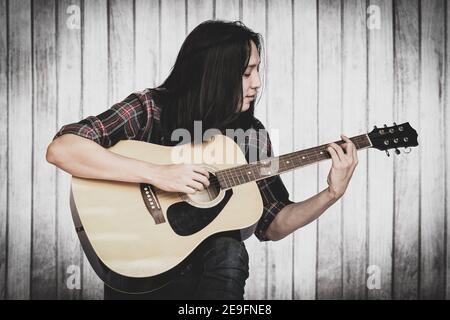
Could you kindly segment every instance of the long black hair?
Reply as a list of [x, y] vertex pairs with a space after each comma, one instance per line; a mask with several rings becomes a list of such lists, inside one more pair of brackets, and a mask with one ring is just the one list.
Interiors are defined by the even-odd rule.
[[168, 77], [162, 84], [152, 91], [155, 102], [162, 107], [161, 120], [161, 128], [163, 132], [165, 143], [169, 142], [171, 133], [176, 129], [181, 128], [187, 129], [194, 138], [194, 121], [202, 121], [202, 133], [211, 128], [219, 129], [222, 133], [229, 128], [234, 129], [241, 128], [245, 130], [249, 128], [254, 118], [254, 106], [256, 99], [252, 101], [248, 110], [244, 112], [239, 112], [243, 101], [242, 77], [249, 63], [251, 52], [251, 41], [254, 42], [260, 55], [263, 41], [261, 35], [254, 32], [239, 21], [207, 20], [198, 25], [185, 39], [177, 56], [176, 61]]

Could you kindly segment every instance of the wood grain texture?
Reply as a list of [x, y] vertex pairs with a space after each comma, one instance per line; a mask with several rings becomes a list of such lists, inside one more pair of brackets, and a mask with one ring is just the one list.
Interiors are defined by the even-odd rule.
[[213, 0], [187, 0], [187, 5], [186, 9], [187, 15], [187, 26], [186, 33], [187, 35], [198, 25], [204, 21], [213, 19], [214, 12], [213, 7]]
[[[367, 114], [367, 81], [366, 12], [365, 0], [343, 1], [342, 51], [342, 130], [348, 137], [367, 132], [366, 122]], [[342, 201], [343, 271], [343, 299], [365, 299], [366, 293], [366, 286], [365, 282], [366, 274], [366, 233], [367, 173], [365, 169], [367, 164], [367, 151], [363, 151], [358, 154], [359, 163], [354, 173], [350, 184]]]
[[[407, 156], [403, 155], [395, 158], [394, 182], [395, 198], [393, 270], [393, 299], [418, 299], [419, 273], [419, 196], [419, 152], [414, 152]], [[420, 69], [419, 52], [419, 12], [418, 1], [402, 1], [395, 1], [394, 33], [395, 37], [394, 67], [395, 77], [395, 120], [399, 123], [409, 121], [413, 127], [418, 127], [419, 121], [419, 73]]]
[[[246, 246], [249, 253], [249, 260], [250, 276], [246, 283], [246, 299], [268, 299], [267, 291], [268, 289], [267, 274], [267, 260], [268, 246], [267, 242], [260, 242], [256, 237], [252, 237], [246, 241]], [[265, 0], [242, 0], [242, 21], [255, 32], [260, 33], [265, 41], [267, 32], [266, 27], [266, 5]], [[267, 58], [266, 60], [266, 43], [262, 43], [263, 49], [261, 56], [260, 75], [262, 83], [262, 87], [258, 90], [261, 92], [260, 97], [255, 106], [255, 115], [266, 127], [267, 123], [267, 88], [265, 87]]]
[[[450, 158], [448, 154], [450, 151], [450, 139], [447, 138], [445, 147], [446, 147], [446, 192], [445, 196], [446, 212], [446, 258], [446, 296], [445, 296], [447, 300], [450, 299], [450, 250], [449, 246], [450, 240], [450, 229], [449, 225], [450, 217], [450, 208], [448, 200], [450, 196]], [[446, 75], [445, 82], [446, 86], [445, 93], [445, 106], [449, 105], [450, 97], [450, 55], [448, 51], [449, 50], [450, 36], [449, 27], [448, 25], [450, 17], [450, 7], [447, 1], [446, 6], [446, 41], [446, 58], [445, 65]], [[445, 109], [445, 137], [448, 137], [450, 134], [450, 112], [447, 106]]]
[[421, 172], [420, 181], [421, 220], [420, 231], [420, 267], [421, 271], [420, 282], [420, 297], [424, 299], [443, 299], [445, 295], [445, 286], [443, 280], [445, 276], [445, 243], [444, 239], [445, 231], [445, 159], [444, 148], [445, 144], [444, 131], [444, 89], [443, 85], [444, 76], [443, 69], [445, 48], [444, 1], [439, 0], [435, 1], [423, 0], [421, 4], [421, 35], [420, 118], [421, 143], [420, 151]]
[[[82, 77], [83, 81], [82, 94], [83, 99], [82, 104], [83, 118], [90, 116], [99, 114], [109, 107], [108, 102], [108, 32], [107, 17], [108, 13], [107, 0], [96, 0], [94, 1], [85, 1], [83, 9], [83, 53], [83, 72]], [[103, 283], [95, 273], [84, 254], [83, 255], [82, 284], [82, 299], [103, 299]]]
[[[368, 224], [368, 275], [380, 280], [380, 284], [368, 287], [368, 299], [391, 299], [392, 274], [393, 210], [393, 154], [389, 159], [381, 152], [368, 152], [368, 200], [367, 204]], [[387, 124], [391, 125], [393, 120], [393, 105], [394, 101], [393, 92], [393, 24], [392, 1], [370, 1], [370, 5], [379, 8], [380, 29], [372, 28], [367, 30], [368, 34], [368, 122], [370, 126]], [[376, 13], [370, 12], [371, 17], [377, 20]]]
[[109, 65], [110, 105], [120, 101], [127, 97], [135, 88], [135, 54], [134, 31], [134, 21], [133, 0], [112, 0], [107, 3], [109, 3]]
[[8, 108], [8, 43], [7, 38], [8, 26], [7, 15], [7, 0], [0, 0], [0, 88], [0, 173], [0, 260], [0, 300], [6, 299], [7, 267], [7, 251], [8, 241], [7, 237], [8, 219], [8, 169], [7, 165], [8, 157]]
[[[56, 31], [57, 47], [57, 125], [58, 128], [66, 124], [79, 121], [82, 116], [81, 100], [82, 90], [81, 86], [82, 78], [82, 68], [81, 57], [82, 53], [81, 42], [81, 22], [77, 15], [81, 14], [80, 1], [62, 0], [57, 2], [57, 27]], [[70, 176], [61, 170], [57, 170], [57, 177], [56, 193], [57, 201], [57, 298], [62, 299], [81, 299], [81, 274], [83, 257], [72, 219], [69, 204]]]
[[[317, 62], [318, 47], [317, 38], [317, 7], [315, 1], [294, 1], [294, 13], [293, 17], [294, 27], [293, 34], [294, 64], [293, 68], [294, 76], [294, 99], [293, 103], [294, 113], [294, 150], [300, 150], [319, 145], [318, 138], [317, 116], [318, 86], [317, 81], [318, 77]], [[304, 299], [313, 300], [316, 296], [316, 285], [317, 237], [317, 221], [314, 221], [294, 234], [294, 263], [293, 267], [294, 277], [294, 299]], [[298, 202], [309, 198], [318, 192], [318, 164], [294, 172], [294, 192], [292, 200]]]
[[235, 21], [240, 19], [240, 15], [242, 14], [240, 11], [240, 0], [215, 0], [214, 13], [214, 18], [218, 20], [224, 20]]
[[170, 0], [165, 1], [161, 1], [161, 20], [160, 25], [161, 39], [160, 48], [161, 46], [160, 65], [160, 73], [159, 78], [161, 82], [167, 78], [176, 60], [177, 55], [186, 36], [186, 9], [184, 1]]
[[[450, 84], [448, 45], [450, 8], [446, 0], [282, 0], [88, 0], [13, 0], [0, 1], [0, 299], [103, 299], [103, 286], [82, 253], [69, 211], [69, 176], [45, 162], [46, 147], [61, 126], [104, 111], [134, 91], [158, 85], [168, 76], [180, 48], [188, 33], [201, 22], [210, 19], [240, 20], [264, 38], [261, 71], [263, 85], [255, 114], [270, 131], [276, 154], [307, 148], [339, 138], [339, 134], [355, 135], [382, 125], [409, 121], [419, 134], [419, 148], [413, 148], [411, 153], [387, 158], [384, 153], [374, 150], [358, 152], [359, 163], [344, 197], [325, 212], [322, 217], [279, 242], [259, 242], [254, 236], [246, 242], [250, 257], [250, 273], [245, 294], [246, 299], [448, 299], [450, 295], [449, 174], [450, 170], [449, 141], [450, 114], [448, 107]], [[282, 175], [293, 201], [303, 201], [325, 188], [331, 161]], [[376, 276], [381, 281], [379, 289], [366, 285]]]
[[[291, 1], [276, 1], [268, 1], [267, 22], [267, 96], [268, 116], [267, 127], [271, 138], [274, 155], [279, 155], [293, 151], [293, 123], [285, 119], [292, 118], [293, 106], [292, 54], [293, 50], [292, 43], [292, 14]], [[293, 240], [291, 235], [275, 243], [268, 243], [268, 299], [291, 299], [293, 282], [292, 257]], [[281, 178], [290, 194], [292, 194], [293, 172], [282, 174]], [[286, 262], [280, 264], [281, 260]]]
[[[318, 57], [318, 90], [319, 94], [318, 103], [318, 130], [319, 144], [337, 140], [342, 130], [342, 83], [341, 52], [342, 48], [341, 37], [341, 4], [336, 1], [320, 1], [318, 8], [318, 46], [319, 50]], [[337, 299], [342, 298], [342, 218], [341, 199], [323, 214], [318, 221], [318, 243], [317, 298], [322, 299], [332, 298]], [[327, 178], [330, 168], [330, 162], [319, 164], [319, 192], [327, 187]]]
[[31, 6], [29, 1], [9, 1], [9, 24], [8, 29], [9, 47], [8, 64], [9, 68], [8, 139], [8, 220], [7, 299], [30, 299], [31, 255], [32, 196], [33, 189], [31, 184], [33, 166], [32, 127], [33, 129], [32, 92], [31, 17]]
[[47, 163], [45, 156], [47, 146], [54, 136], [56, 128], [56, 90], [57, 86], [56, 71], [55, 5], [54, 1], [45, 0], [33, 1], [33, 68], [34, 72], [33, 83], [33, 108], [34, 112], [33, 127], [33, 217], [31, 297], [33, 299], [57, 299], [56, 267], [56, 168]]
[[136, 81], [135, 88], [141, 90], [145, 88], [154, 87], [158, 85], [160, 80], [159, 78], [160, 44], [160, 13], [159, 0], [136, 0], [135, 5], [135, 75]]

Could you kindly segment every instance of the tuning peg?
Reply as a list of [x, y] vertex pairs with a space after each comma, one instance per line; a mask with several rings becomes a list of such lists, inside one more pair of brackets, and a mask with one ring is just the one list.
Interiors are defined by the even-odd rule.
[[374, 125], [374, 129], [377, 130], [378, 129], [376, 125]]
[[401, 153], [399, 149], [396, 148], [395, 151], [396, 154], [399, 155]]
[[390, 156], [389, 151], [387, 150], [385, 150], [386, 153], [389, 158]]
[[397, 126], [396, 122], [393, 122], [393, 125], [396, 126]]
[[411, 151], [411, 147], [407, 147], [407, 149], [406, 147], [404, 153], [409, 154]]
[[388, 125], [384, 124], [384, 128], [387, 128], [387, 126]]

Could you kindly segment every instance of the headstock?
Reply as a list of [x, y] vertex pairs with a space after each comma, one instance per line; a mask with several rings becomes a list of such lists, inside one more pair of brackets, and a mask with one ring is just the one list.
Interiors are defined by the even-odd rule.
[[389, 127], [385, 125], [383, 128], [377, 128], [375, 125], [374, 128], [368, 135], [373, 147], [386, 152], [389, 157], [388, 149], [395, 149], [396, 155], [401, 152], [397, 149], [402, 147], [407, 148], [418, 146], [418, 142], [417, 139], [418, 135], [415, 129], [412, 128], [408, 122], [398, 125], [394, 122], [393, 126]]

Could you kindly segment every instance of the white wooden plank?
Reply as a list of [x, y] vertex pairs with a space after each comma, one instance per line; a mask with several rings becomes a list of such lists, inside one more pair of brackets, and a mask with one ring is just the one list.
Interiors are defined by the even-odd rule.
[[444, 239], [445, 213], [445, 161], [444, 148], [445, 144], [444, 129], [444, 105], [443, 88], [445, 40], [444, 1], [440, 0], [422, 0], [421, 5], [421, 35], [420, 118], [421, 146], [420, 144], [421, 192], [420, 198], [421, 204], [421, 229], [420, 237], [421, 241], [420, 282], [420, 298], [429, 299], [443, 299], [445, 295], [445, 285], [443, 280], [445, 276], [445, 243]]
[[136, 59], [135, 64], [136, 84], [136, 88], [140, 90], [151, 87], [155, 87], [159, 82], [159, 58], [160, 60], [159, 51], [160, 42], [159, 35], [160, 28], [159, 13], [159, 0], [136, 0], [135, 5], [135, 12], [136, 16], [135, 27], [135, 42]]
[[8, 126], [8, 99], [8, 66], [7, 55], [8, 51], [7, 34], [7, 5], [6, 0], [0, 0], [0, 48], [3, 48], [0, 51], [0, 172], [3, 174], [0, 174], [0, 300], [6, 299], [6, 285], [7, 263], [7, 217], [8, 213], [7, 208], [8, 187], [7, 183], [8, 179], [7, 167], [8, 155], [7, 157], [8, 143], [8, 138], [7, 134]]
[[122, 100], [128, 96], [131, 92], [135, 90], [135, 75], [134, 71], [135, 67], [134, 50], [134, 25], [133, 0], [111, 0], [109, 3], [109, 59], [110, 97], [109, 103], [111, 105]]
[[[366, 67], [367, 63], [366, 50], [366, 0], [353, 0], [343, 2], [343, 12], [342, 65], [343, 79], [342, 116], [343, 132], [350, 137], [367, 132], [366, 116], [367, 112], [366, 107], [367, 87], [366, 82], [367, 72]], [[366, 294], [366, 234], [367, 170], [367, 151], [358, 152], [359, 164], [354, 173], [352, 179], [342, 200], [343, 216], [343, 299], [364, 299]]]
[[[256, 237], [252, 237], [246, 241], [246, 245], [249, 255], [249, 263], [250, 273], [249, 278], [246, 283], [246, 299], [267, 299], [267, 242], [260, 242]], [[242, 14], [243, 14], [242, 22], [254, 31], [261, 34], [264, 40], [266, 36], [266, 21], [265, 17], [266, 11], [265, 0], [243, 0]], [[265, 125], [267, 125], [267, 93], [264, 87], [265, 83], [266, 64], [265, 43], [263, 43], [263, 51], [261, 55], [260, 75], [262, 83], [260, 98], [255, 107], [255, 116]]]
[[198, 25], [206, 20], [213, 19], [213, 0], [187, 0], [187, 35]]
[[[380, 286], [371, 286], [368, 291], [368, 299], [391, 299], [392, 263], [393, 194], [393, 158], [387, 158], [383, 153], [373, 150], [368, 151], [368, 204], [369, 248], [368, 265], [371, 277], [379, 278], [381, 282]], [[373, 28], [368, 30], [368, 76], [369, 90], [368, 94], [369, 112], [369, 128], [373, 125], [393, 124], [393, 46], [392, 23], [393, 19], [392, 8], [392, 1], [375, 1], [370, 1], [370, 5], [379, 10], [370, 11], [368, 16], [377, 19], [376, 12], [380, 13], [380, 29]]]
[[46, 148], [54, 136], [56, 129], [56, 73], [55, 6], [55, 2], [48, 0], [40, 0], [33, 3], [33, 67], [34, 73], [33, 82], [34, 94], [33, 107], [34, 111], [33, 128], [33, 144], [34, 148], [33, 157], [33, 228], [31, 295], [31, 299], [56, 299], [57, 294], [56, 279], [56, 168], [48, 164], [45, 158]]
[[267, 9], [265, 4], [265, 0], [243, 0], [243, 17], [242, 22], [254, 31], [262, 35], [263, 39], [263, 52], [261, 57], [260, 74], [262, 86], [259, 90], [261, 92], [259, 101], [255, 108], [255, 115], [263, 124], [267, 125], [267, 88], [265, 87], [266, 83], [266, 65], [267, 67], [266, 46], [267, 33], [266, 26], [266, 13]]
[[[419, 150], [415, 149], [409, 155], [403, 154], [395, 158], [394, 169], [395, 210], [394, 225], [394, 258], [393, 281], [393, 299], [418, 299], [419, 263], [419, 187], [419, 169]], [[395, 78], [395, 119], [398, 124], [408, 121], [414, 128], [418, 129], [419, 119], [419, 32], [418, 1], [404, 0], [399, 0], [394, 2], [395, 19], [394, 23], [395, 45], [395, 62], [394, 66]]]
[[160, 45], [161, 49], [160, 62], [160, 82], [163, 82], [168, 76], [175, 62], [177, 55], [186, 36], [185, 2], [176, 0], [168, 0], [164, 1], [161, 1], [161, 19], [160, 24], [161, 34]]
[[[318, 145], [317, 136], [317, 20], [316, 9], [316, 1], [302, 0], [293, 2], [294, 18], [293, 42], [294, 48], [294, 100], [293, 104], [294, 112], [294, 150], [301, 150]], [[294, 263], [293, 267], [294, 277], [294, 299], [315, 300], [316, 292], [317, 232], [317, 220], [297, 231], [294, 236]], [[318, 192], [317, 177], [318, 165], [303, 168], [294, 172], [294, 193], [291, 200], [297, 202], [305, 200]]]
[[[341, 63], [341, 7], [338, 1], [319, 1], [318, 6], [318, 17], [319, 51], [318, 55], [319, 75], [318, 120], [319, 144], [327, 143], [339, 139], [339, 135], [342, 131], [341, 125], [342, 120]], [[318, 258], [317, 281], [317, 299], [338, 299], [342, 297], [342, 220], [341, 199], [320, 216], [318, 223]], [[327, 178], [331, 165], [331, 161], [319, 164], [319, 192], [327, 187]]]
[[[80, 1], [63, 0], [57, 2], [57, 70], [58, 92], [57, 96], [58, 110], [58, 128], [66, 124], [79, 121], [82, 115], [81, 110], [81, 40], [79, 19], [81, 14]], [[71, 216], [69, 199], [70, 185], [70, 176], [61, 170], [57, 170], [57, 177], [57, 275], [58, 285], [57, 289], [58, 299], [79, 299], [81, 295], [81, 278], [82, 260], [81, 249]]]
[[31, 56], [31, 12], [30, 1], [19, 1], [8, 2], [9, 10], [9, 85], [8, 124], [8, 222], [7, 295], [7, 299], [28, 299], [30, 295], [30, 277], [32, 192], [31, 182], [32, 176], [32, 79]]
[[214, 15], [215, 19], [220, 20], [225, 20], [234, 21], [239, 20], [240, 11], [239, 13], [240, 0], [215, 0], [215, 10]]
[[[447, 256], [446, 265], [446, 299], [449, 300], [450, 298], [450, 231], [449, 223], [450, 219], [450, 207], [448, 203], [448, 199], [450, 198], [450, 139], [446, 139], [446, 193], [445, 197], [447, 205], [446, 206], [446, 258]], [[450, 54], [448, 53], [450, 41], [449, 23], [450, 21], [450, 7], [447, 1], [446, 9], [447, 7], [446, 16], [446, 59], [445, 63], [446, 77], [445, 81], [446, 85], [445, 94], [445, 105], [448, 106], [450, 97]], [[446, 128], [445, 137], [450, 136], [450, 113], [447, 108], [445, 122], [445, 130]]]
[[[83, 96], [83, 118], [101, 113], [109, 107], [108, 102], [108, 40], [107, 11], [107, 0], [84, 1], [83, 40]], [[103, 283], [94, 272], [85, 255], [83, 253], [82, 292], [82, 299], [103, 299]]]
[[[267, 29], [267, 90], [268, 112], [268, 130], [274, 129], [271, 136], [275, 156], [293, 151], [293, 125], [292, 121], [293, 107], [293, 88], [292, 65], [292, 1], [277, 1], [268, 1]], [[292, 255], [293, 237], [290, 235], [275, 243], [268, 243], [268, 299], [292, 299], [293, 277], [292, 268]], [[293, 172], [281, 176], [288, 190], [292, 195]], [[278, 131], [278, 137], [273, 134]]]

